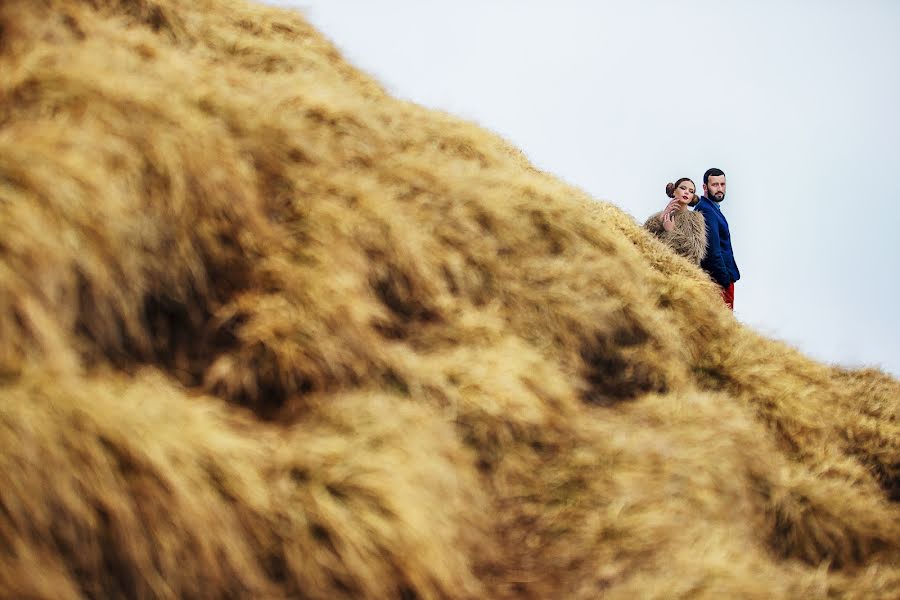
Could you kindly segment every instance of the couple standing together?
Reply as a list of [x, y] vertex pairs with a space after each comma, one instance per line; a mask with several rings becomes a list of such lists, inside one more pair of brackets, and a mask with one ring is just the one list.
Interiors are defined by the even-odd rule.
[[[725, 196], [725, 174], [721, 169], [711, 168], [703, 175], [703, 197], [697, 197], [693, 181], [688, 178], [682, 178], [666, 186], [666, 195], [672, 199], [664, 210], [651, 216], [644, 226], [675, 251], [701, 267], [721, 287], [723, 299], [728, 307], [733, 311], [734, 299], [734, 283], [741, 277], [734, 259], [728, 223], [719, 207]], [[693, 211], [687, 209], [694, 206]]]

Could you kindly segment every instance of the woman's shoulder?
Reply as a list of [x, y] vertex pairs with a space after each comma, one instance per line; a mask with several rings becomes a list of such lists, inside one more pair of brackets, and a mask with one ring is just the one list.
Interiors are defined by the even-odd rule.
[[706, 222], [703, 214], [696, 211], [684, 211], [687, 213], [682, 223], [681, 228], [685, 230], [686, 234], [699, 239], [703, 241], [704, 245], [707, 237], [706, 228]]
[[649, 216], [644, 223], [644, 227], [651, 230], [655, 230], [661, 228], [662, 218], [662, 210]]
[[704, 214], [698, 211], [693, 211], [685, 210], [679, 216], [679, 223], [681, 227], [693, 229], [705, 229], [705, 219]]
[[685, 215], [684, 217], [686, 221], [698, 223], [705, 223], [705, 218], [704, 213], [700, 211], [695, 209], [695, 210], [684, 211]]

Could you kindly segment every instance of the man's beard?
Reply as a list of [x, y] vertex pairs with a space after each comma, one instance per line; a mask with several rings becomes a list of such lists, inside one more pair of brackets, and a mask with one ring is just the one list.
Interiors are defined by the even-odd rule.
[[716, 202], [720, 202], [724, 200], [725, 194], [724, 192], [721, 192], [717, 194], [713, 194], [710, 199], [714, 200]]

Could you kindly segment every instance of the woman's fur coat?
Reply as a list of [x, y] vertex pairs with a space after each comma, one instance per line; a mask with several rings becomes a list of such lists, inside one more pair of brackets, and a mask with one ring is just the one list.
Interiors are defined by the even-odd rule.
[[674, 251], [698, 265], [706, 254], [707, 242], [705, 220], [701, 212], [687, 210], [674, 211], [674, 227], [672, 231], [666, 231], [663, 226], [661, 212], [651, 215], [643, 226], [654, 234]]

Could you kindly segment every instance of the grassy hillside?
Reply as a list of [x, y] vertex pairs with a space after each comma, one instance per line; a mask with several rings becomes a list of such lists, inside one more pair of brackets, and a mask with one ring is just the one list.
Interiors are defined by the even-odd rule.
[[0, 6], [0, 589], [0, 597], [57, 598], [350, 598], [895, 598], [900, 581], [900, 382], [878, 371], [847, 371], [820, 364], [737, 323], [702, 272], [667, 250], [622, 212], [538, 170], [504, 140], [456, 118], [392, 98], [372, 79], [352, 67], [297, 13], [230, 0], [5, 0]]

